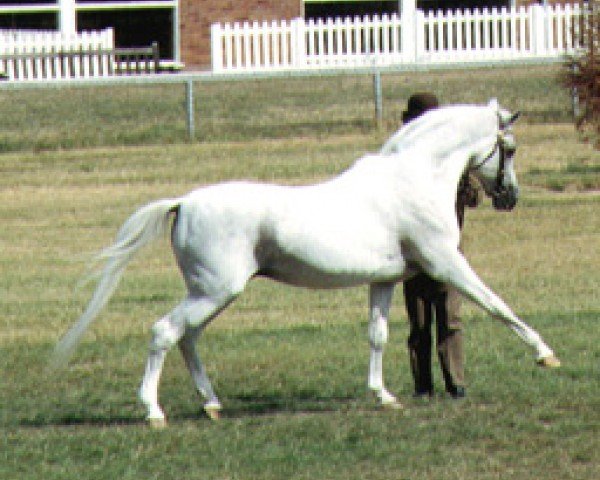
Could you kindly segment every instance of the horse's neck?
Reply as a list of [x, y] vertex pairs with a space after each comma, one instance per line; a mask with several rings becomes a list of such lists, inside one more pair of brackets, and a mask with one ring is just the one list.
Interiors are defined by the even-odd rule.
[[438, 190], [445, 193], [447, 197], [445, 201], [453, 206], [457, 195], [458, 187], [461, 177], [465, 174], [468, 157], [465, 151], [457, 150], [440, 158], [433, 159], [432, 179], [437, 185]]
[[484, 150], [488, 144], [493, 143], [496, 133], [495, 128], [494, 117], [480, 107], [450, 107], [443, 110], [416, 120], [404, 127], [385, 144], [380, 153], [385, 154], [396, 154], [407, 157], [408, 161], [422, 162], [424, 168], [430, 171], [431, 178], [441, 185], [447, 185], [455, 191], [460, 179], [467, 169], [469, 162], [475, 153]]
[[430, 179], [438, 183], [456, 186], [467, 168], [472, 152], [472, 144], [469, 142], [458, 142], [454, 145], [443, 144], [443, 145], [425, 142], [418, 146], [404, 150], [399, 155], [406, 158], [406, 162], [418, 163], [422, 172]]
[[405, 150], [421, 149], [433, 158], [445, 158], [460, 149], [466, 149], [481, 137], [481, 131], [492, 125], [489, 121], [488, 109], [475, 106], [456, 106], [447, 107], [430, 112], [406, 125], [390, 138], [382, 148], [380, 153], [385, 154], [400, 153]]

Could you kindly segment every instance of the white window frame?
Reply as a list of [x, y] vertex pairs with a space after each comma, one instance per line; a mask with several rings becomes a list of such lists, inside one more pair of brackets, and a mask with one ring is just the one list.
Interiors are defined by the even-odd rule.
[[0, 5], [0, 14], [39, 13], [56, 13], [58, 17], [58, 30], [65, 35], [75, 34], [77, 30], [76, 19], [78, 12], [91, 11], [110, 11], [160, 9], [168, 9], [172, 10], [173, 61], [179, 64], [181, 60], [180, 53], [179, 1], [180, 0], [130, 0], [81, 2], [74, 0], [57, 0], [53, 2], [38, 4], [31, 4], [25, 3], [6, 5]]

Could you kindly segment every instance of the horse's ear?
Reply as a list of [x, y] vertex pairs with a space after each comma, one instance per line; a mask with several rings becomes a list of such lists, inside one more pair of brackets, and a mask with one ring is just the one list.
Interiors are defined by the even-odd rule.
[[519, 110], [512, 115], [507, 123], [509, 125], [511, 125], [516, 122], [516, 120], [520, 117], [521, 113]]
[[495, 109], [495, 110], [499, 110], [499, 104], [497, 98], [491, 98], [488, 102], [488, 107]]
[[520, 116], [522, 112], [518, 111], [513, 114], [508, 113], [510, 112], [504, 111], [498, 111], [498, 115], [500, 126], [500, 128], [504, 129], [511, 126]]

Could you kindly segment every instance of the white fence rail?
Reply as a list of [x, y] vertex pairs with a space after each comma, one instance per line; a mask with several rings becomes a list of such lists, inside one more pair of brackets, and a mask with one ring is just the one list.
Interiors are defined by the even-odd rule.
[[60, 78], [85, 78], [101, 76], [107, 76], [114, 70], [111, 64], [111, 57], [106, 53], [114, 50], [114, 36], [112, 28], [101, 31], [93, 32], [83, 32], [71, 35], [65, 35], [55, 31], [36, 31], [4, 30], [0, 31], [0, 73], [6, 80], [38, 80]]
[[526, 59], [548, 59], [557, 58], [574, 52], [582, 13], [578, 5], [559, 5], [551, 6], [533, 5], [528, 7], [438, 12], [425, 13], [415, 8], [405, 8], [403, 15], [342, 18], [306, 22], [300, 18], [289, 21], [222, 24], [213, 24], [211, 35], [213, 72], [288, 70], [293, 69], [409, 65], [426, 65]]

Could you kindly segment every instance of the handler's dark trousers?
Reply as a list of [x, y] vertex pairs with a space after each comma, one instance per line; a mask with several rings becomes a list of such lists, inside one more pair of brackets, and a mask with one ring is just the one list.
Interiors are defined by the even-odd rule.
[[446, 390], [453, 396], [460, 396], [464, 391], [464, 362], [462, 325], [459, 314], [461, 299], [459, 292], [453, 288], [442, 284], [432, 279], [424, 273], [404, 283], [404, 294], [410, 325], [410, 334], [408, 340], [408, 345], [411, 368], [415, 385], [415, 395], [433, 394], [433, 384], [431, 355], [432, 345], [432, 324], [435, 318], [436, 327], [436, 341], [438, 356], [444, 379]]

